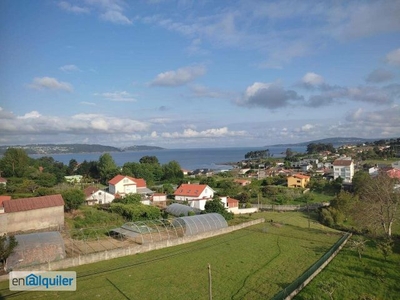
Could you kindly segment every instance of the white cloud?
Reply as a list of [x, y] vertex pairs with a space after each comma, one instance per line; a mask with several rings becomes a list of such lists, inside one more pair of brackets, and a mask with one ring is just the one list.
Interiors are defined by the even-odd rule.
[[302, 126], [301, 129], [303, 131], [308, 131], [314, 128], [315, 126], [311, 124], [306, 124]]
[[286, 90], [280, 85], [276, 83], [268, 83], [256, 82], [247, 88], [245, 92], [243, 97], [236, 102], [239, 106], [256, 107], [264, 107], [270, 109], [274, 109], [284, 107], [288, 105], [294, 101], [299, 101], [303, 100], [303, 97], [299, 95], [295, 91], [291, 90]]
[[118, 91], [116, 92], [97, 93], [93, 94], [96, 96], [100, 96], [107, 99], [111, 101], [118, 102], [133, 102], [137, 101], [132, 95], [125, 91], [119, 92]]
[[31, 88], [39, 90], [46, 89], [59, 90], [63, 90], [68, 92], [72, 92], [74, 90], [73, 89], [72, 85], [66, 82], [61, 82], [56, 79], [57, 78], [47, 77], [37, 77], [33, 79], [32, 83], [28, 85]]
[[127, 17], [120, 12], [118, 11], [106, 11], [106, 12], [100, 15], [100, 17], [102, 20], [109, 21], [113, 23], [120, 24], [132, 24], [132, 21]]
[[73, 5], [65, 1], [62, 1], [58, 3], [58, 6], [62, 9], [66, 11], [78, 14], [85, 14], [90, 12], [90, 9], [86, 7], [76, 6], [78, 5]]
[[96, 106], [96, 103], [83, 101], [79, 103], [83, 105]]
[[176, 138], [180, 139], [185, 138], [216, 138], [238, 136], [242, 136], [246, 135], [246, 131], [231, 131], [226, 127], [222, 127], [220, 128], [216, 128], [208, 129], [201, 131], [197, 131], [189, 128], [184, 130], [183, 132], [171, 132], [173, 133], [165, 132], [160, 135], [164, 138]]
[[126, 2], [122, 0], [85, 0], [86, 3], [91, 6], [98, 11], [100, 19], [116, 24], [129, 25], [133, 23], [131, 19], [128, 18], [125, 14], [125, 9], [127, 6]]
[[303, 76], [302, 81], [303, 85], [307, 87], [312, 87], [319, 86], [323, 84], [324, 84], [324, 79], [322, 76], [312, 72], [308, 72]]
[[32, 112], [27, 113], [23, 116], [17, 117], [20, 119], [34, 119], [42, 117], [40, 113], [36, 111], [32, 111]]
[[151, 83], [152, 86], [178, 86], [183, 85], [192, 81], [206, 73], [206, 67], [199, 65], [195, 66], [190, 66], [179, 69], [175, 71], [169, 71], [158, 74], [154, 80]]
[[400, 48], [397, 49], [392, 51], [386, 55], [386, 60], [389, 64], [397, 66], [400, 66]]
[[198, 84], [194, 85], [192, 85], [191, 84], [190, 89], [192, 93], [191, 95], [192, 97], [201, 98], [225, 98], [229, 96], [229, 93], [220, 91], [221, 90], [213, 89], [209, 88], [202, 85], [196, 85]]
[[71, 64], [69, 65], [65, 65], [59, 68], [61, 71], [65, 72], [69, 72], [82, 71], [75, 65]]

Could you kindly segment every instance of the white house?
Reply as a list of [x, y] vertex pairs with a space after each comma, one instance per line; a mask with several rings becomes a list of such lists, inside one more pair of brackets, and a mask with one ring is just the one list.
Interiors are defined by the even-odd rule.
[[117, 175], [108, 182], [109, 184], [109, 193], [114, 194], [114, 195], [118, 194], [123, 197], [124, 195], [128, 194], [132, 194], [139, 193], [140, 190], [144, 190], [147, 191], [146, 182], [144, 179], [139, 179], [128, 176], [121, 175]]
[[98, 188], [92, 186], [88, 186], [84, 191], [85, 197], [85, 201], [87, 205], [101, 204], [105, 204], [110, 203], [115, 199], [114, 195], [107, 192]]
[[181, 202], [188, 201], [189, 206], [203, 210], [205, 209], [205, 205], [206, 201], [212, 200], [215, 192], [212, 188], [207, 185], [201, 184], [183, 184], [178, 187], [178, 189], [174, 192], [175, 200]]
[[167, 195], [163, 193], [154, 193], [150, 198], [151, 201], [153, 205], [160, 207], [166, 207], [167, 201]]
[[351, 182], [354, 175], [354, 163], [350, 156], [345, 158], [336, 159], [333, 163], [334, 176], [334, 180], [340, 177], [343, 179], [343, 182], [349, 183]]

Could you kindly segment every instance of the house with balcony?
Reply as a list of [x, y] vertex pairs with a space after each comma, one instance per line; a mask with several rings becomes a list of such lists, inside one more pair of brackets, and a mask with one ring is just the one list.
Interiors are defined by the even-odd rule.
[[338, 177], [342, 178], [344, 183], [351, 183], [354, 175], [354, 163], [351, 157], [344, 157], [346, 158], [342, 158], [336, 159], [333, 163], [333, 169], [334, 179], [335, 181]]
[[287, 185], [288, 187], [299, 188], [305, 188], [309, 182], [310, 180], [310, 176], [305, 175], [301, 174], [293, 174], [292, 176], [288, 176], [287, 179]]

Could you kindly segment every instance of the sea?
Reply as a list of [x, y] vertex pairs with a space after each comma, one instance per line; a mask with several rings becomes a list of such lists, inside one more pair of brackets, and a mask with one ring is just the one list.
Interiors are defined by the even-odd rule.
[[[270, 147], [240, 147], [218, 148], [201, 148], [179, 149], [147, 150], [124, 152], [111, 152], [109, 153], [117, 165], [122, 167], [126, 162], [138, 162], [144, 156], [156, 156], [161, 165], [172, 161], [177, 161], [183, 169], [192, 171], [198, 169], [225, 170], [231, 169], [233, 164], [245, 159], [245, 154], [251, 151], [265, 150], [269, 149], [271, 156], [275, 158], [284, 157], [287, 147], [272, 146]], [[38, 158], [44, 156], [51, 156], [55, 160], [68, 165], [70, 160], [74, 159], [79, 163], [85, 161], [98, 161], [100, 156], [104, 153], [72, 153], [68, 154], [54, 154], [44, 155], [34, 154], [29, 156], [33, 158]], [[306, 146], [289, 147], [293, 152], [306, 153]]]

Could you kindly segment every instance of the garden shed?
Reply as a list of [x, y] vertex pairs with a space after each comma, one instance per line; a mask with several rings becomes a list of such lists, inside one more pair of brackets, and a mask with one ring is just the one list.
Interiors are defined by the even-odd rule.
[[173, 203], [166, 208], [166, 212], [171, 215], [178, 217], [184, 216], [188, 216], [190, 214], [200, 214], [201, 212], [201, 210], [196, 208], [191, 207], [187, 205], [177, 203]]
[[64, 259], [66, 255], [64, 242], [60, 232], [54, 231], [52, 232], [40, 232], [27, 234], [15, 235], [18, 244], [14, 249], [13, 253], [9, 256], [6, 262], [6, 270], [9, 271], [25, 267], [57, 260]]

